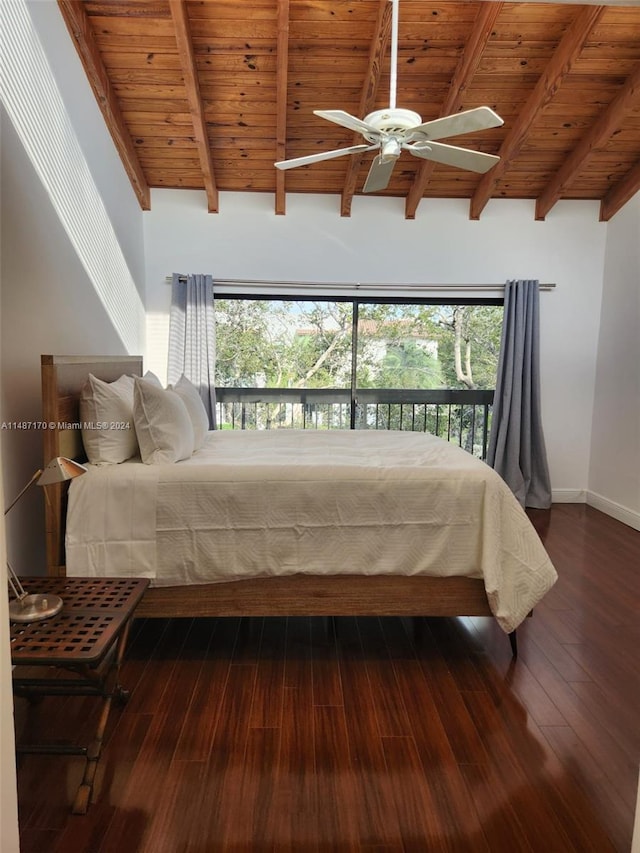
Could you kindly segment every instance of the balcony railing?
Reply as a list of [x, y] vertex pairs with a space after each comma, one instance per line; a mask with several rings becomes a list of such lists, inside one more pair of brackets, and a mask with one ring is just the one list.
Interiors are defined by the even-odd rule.
[[271, 429], [282, 428], [305, 429], [391, 429], [428, 432], [453, 442], [482, 459], [486, 458], [494, 390], [360, 389], [353, 401], [349, 389], [249, 388], [220, 387], [216, 389], [218, 427], [222, 429]]

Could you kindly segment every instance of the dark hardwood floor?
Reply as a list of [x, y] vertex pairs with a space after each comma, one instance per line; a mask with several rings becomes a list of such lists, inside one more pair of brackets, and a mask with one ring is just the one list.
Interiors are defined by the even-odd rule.
[[[311, 618], [136, 621], [121, 680], [134, 690], [127, 706], [113, 711], [97, 777], [96, 800], [85, 816], [71, 816], [69, 806], [81, 774], [80, 758], [23, 756], [18, 763], [22, 853], [232, 853], [357, 851], [376, 853], [403, 851], [516, 851], [629, 853], [640, 758], [640, 533], [584, 505], [555, 505], [550, 512], [530, 513], [560, 574], [559, 582], [518, 632], [520, 656], [513, 662], [507, 638], [490, 619]], [[61, 740], [93, 728], [96, 699], [51, 697], [32, 707], [16, 701], [16, 725]]]

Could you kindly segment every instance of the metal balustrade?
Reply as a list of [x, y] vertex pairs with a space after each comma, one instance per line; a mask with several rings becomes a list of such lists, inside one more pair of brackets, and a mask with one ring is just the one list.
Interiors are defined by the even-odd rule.
[[481, 459], [486, 457], [494, 390], [400, 389], [359, 389], [353, 400], [349, 389], [267, 388], [217, 387], [216, 392], [218, 429], [389, 429], [428, 432], [455, 443]]

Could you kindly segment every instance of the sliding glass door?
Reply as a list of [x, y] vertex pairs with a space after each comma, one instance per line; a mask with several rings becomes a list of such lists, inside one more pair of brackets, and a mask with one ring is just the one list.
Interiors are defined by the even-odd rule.
[[216, 298], [216, 364], [218, 411], [221, 428], [403, 429], [428, 431], [458, 443], [479, 456], [484, 456], [500, 341], [502, 306], [498, 300], [481, 303], [468, 301], [444, 304], [436, 302], [344, 299], [326, 300], [272, 298], [259, 299], [236, 297]]

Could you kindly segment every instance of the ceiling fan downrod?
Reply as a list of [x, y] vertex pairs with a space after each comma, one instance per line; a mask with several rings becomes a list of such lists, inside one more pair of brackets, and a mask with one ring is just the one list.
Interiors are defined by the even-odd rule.
[[398, 38], [399, 0], [389, 0], [392, 4], [392, 21], [391, 44], [390, 92], [390, 108], [395, 109], [396, 105], [397, 83], [397, 62]]

